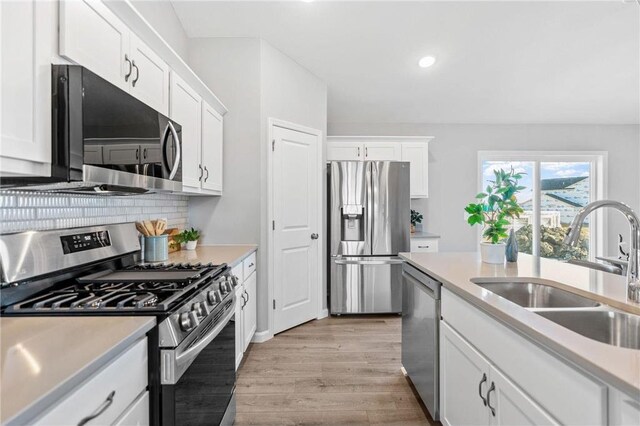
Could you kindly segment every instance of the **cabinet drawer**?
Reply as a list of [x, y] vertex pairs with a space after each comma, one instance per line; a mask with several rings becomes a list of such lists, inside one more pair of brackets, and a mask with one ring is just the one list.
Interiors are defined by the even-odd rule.
[[149, 401], [149, 392], [146, 391], [130, 406], [126, 410], [118, 420], [114, 424], [114, 426], [145, 426], [150, 424]]
[[240, 285], [244, 282], [243, 263], [242, 261], [235, 266], [231, 269], [231, 274], [237, 277], [239, 286]]
[[442, 318], [467, 340], [493, 364], [547, 412], [562, 424], [607, 424], [607, 386], [580, 372], [572, 366], [506, 326], [446, 289], [442, 291]]
[[411, 238], [410, 243], [410, 252], [438, 252], [438, 240], [430, 238], [429, 239], [421, 238]]
[[246, 279], [250, 276], [252, 272], [256, 270], [256, 252], [252, 252], [243, 262], [243, 271], [245, 279]]
[[147, 384], [148, 370], [147, 342], [146, 338], [137, 343], [73, 391], [43, 416], [34, 423], [48, 426], [77, 424], [86, 417], [95, 413], [107, 404], [107, 398], [113, 392], [112, 402], [101, 414], [88, 424], [112, 424], [146, 388]]

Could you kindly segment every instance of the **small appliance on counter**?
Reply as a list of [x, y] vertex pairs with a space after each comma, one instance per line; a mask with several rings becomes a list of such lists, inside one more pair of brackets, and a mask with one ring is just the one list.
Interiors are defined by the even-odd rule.
[[0, 260], [2, 268], [2, 279], [0, 286], [2, 316], [113, 315], [134, 315], [155, 316], [158, 324], [149, 334], [149, 363], [152, 370], [149, 375], [150, 418], [153, 425], [206, 425], [215, 424], [232, 425], [235, 417], [235, 287], [237, 283], [226, 264], [136, 264], [140, 249], [135, 224], [128, 223], [90, 227], [0, 235]]
[[402, 261], [397, 255], [410, 249], [410, 220], [409, 163], [390, 161], [338, 161], [329, 163], [328, 201], [329, 271], [330, 312], [335, 315], [344, 314], [401, 313], [402, 308]]
[[49, 177], [2, 176], [2, 188], [45, 191], [61, 193], [71, 192], [76, 193], [110, 195], [123, 195], [141, 193], [149, 191], [182, 191], [182, 167], [181, 126], [126, 92], [83, 67], [75, 65], [52, 65], [52, 146], [51, 171]]

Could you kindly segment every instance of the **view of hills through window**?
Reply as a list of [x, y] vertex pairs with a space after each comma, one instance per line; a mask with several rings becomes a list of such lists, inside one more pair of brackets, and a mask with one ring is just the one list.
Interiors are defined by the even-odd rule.
[[[590, 240], [590, 230], [588, 218], [582, 229], [578, 245], [572, 249], [562, 243], [568, 227], [578, 211], [591, 201], [591, 164], [587, 162], [540, 162], [540, 177], [538, 182], [533, 181], [535, 161], [482, 161], [483, 188], [494, 178], [494, 170], [502, 169], [506, 170], [513, 169], [523, 174], [519, 184], [525, 187], [517, 196], [518, 201], [524, 210], [524, 214], [514, 222], [520, 252], [532, 254], [534, 239], [539, 242], [540, 256], [564, 260], [573, 258], [584, 259], [589, 258]], [[540, 220], [540, 235], [533, 235], [533, 218], [537, 215]], [[534, 191], [540, 191], [540, 205], [538, 209], [534, 209]]]

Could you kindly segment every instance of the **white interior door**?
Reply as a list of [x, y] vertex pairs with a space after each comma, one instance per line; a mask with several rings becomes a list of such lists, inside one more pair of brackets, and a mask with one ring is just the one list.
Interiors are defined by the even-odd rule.
[[320, 176], [318, 152], [319, 136], [274, 125], [272, 129], [273, 141], [273, 175], [272, 190], [273, 212], [273, 253], [274, 334], [318, 317], [318, 273], [319, 263], [317, 234], [320, 228], [319, 215], [321, 204], [318, 183]]

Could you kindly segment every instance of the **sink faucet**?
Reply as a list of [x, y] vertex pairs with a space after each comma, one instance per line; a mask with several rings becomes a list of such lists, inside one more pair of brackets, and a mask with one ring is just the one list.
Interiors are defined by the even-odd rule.
[[579, 211], [570, 226], [565, 237], [563, 242], [571, 246], [575, 246], [579, 237], [581, 227], [587, 216], [595, 210], [605, 207], [609, 207], [619, 211], [626, 217], [629, 222], [631, 235], [630, 236], [629, 259], [627, 275], [628, 299], [634, 302], [640, 303], [639, 259], [640, 241], [640, 220], [635, 212], [627, 205], [621, 202], [610, 200], [600, 200], [588, 204]]

